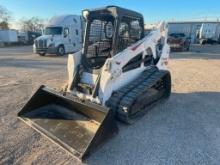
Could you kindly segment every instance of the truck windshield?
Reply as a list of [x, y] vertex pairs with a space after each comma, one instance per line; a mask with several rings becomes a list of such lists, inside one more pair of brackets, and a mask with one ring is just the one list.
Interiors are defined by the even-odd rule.
[[61, 35], [62, 33], [62, 27], [46, 27], [45, 31], [45, 35]]

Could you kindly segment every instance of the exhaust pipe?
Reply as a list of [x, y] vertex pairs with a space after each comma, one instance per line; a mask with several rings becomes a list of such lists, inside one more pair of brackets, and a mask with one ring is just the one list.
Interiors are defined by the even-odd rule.
[[20, 119], [33, 128], [39, 132], [44, 135], [67, 151], [81, 160], [83, 160], [101, 144], [113, 135], [118, 132], [118, 128], [115, 121], [114, 114], [106, 107], [99, 105], [86, 101], [82, 101], [76, 97], [69, 95], [64, 96], [60, 93], [50, 89], [44, 86], [41, 86], [22, 109], [18, 114], [19, 119]]

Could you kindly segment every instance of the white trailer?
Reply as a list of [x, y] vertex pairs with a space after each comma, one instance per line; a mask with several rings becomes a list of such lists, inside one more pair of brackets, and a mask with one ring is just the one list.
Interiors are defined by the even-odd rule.
[[16, 30], [12, 29], [7, 29], [9, 30], [0, 30], [0, 39], [3, 43], [8, 44], [17, 43], [18, 41], [18, 35]]
[[200, 29], [199, 34], [199, 38], [200, 44], [204, 44], [208, 43], [212, 44], [215, 43], [219, 43], [220, 41], [220, 25], [216, 23], [203, 23]]
[[40, 55], [45, 55], [46, 53], [53, 54], [62, 55], [79, 51], [82, 47], [83, 36], [83, 32], [84, 22], [82, 17], [77, 15], [64, 15], [62, 16], [56, 16], [51, 19], [44, 30], [44, 34], [36, 39], [35, 40], [33, 47], [34, 52]]

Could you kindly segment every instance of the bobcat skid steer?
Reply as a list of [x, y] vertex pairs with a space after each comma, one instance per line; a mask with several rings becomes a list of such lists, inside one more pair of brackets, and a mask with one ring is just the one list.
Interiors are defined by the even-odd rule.
[[83, 11], [83, 16], [86, 22], [84, 41], [84, 46], [82, 50], [74, 54], [68, 55], [68, 82], [64, 92], [58, 92], [47, 87], [41, 86], [19, 113], [18, 117], [30, 126], [47, 137], [73, 155], [82, 160], [100, 144], [119, 131], [116, 123], [115, 118], [126, 123], [132, 123], [137, 116], [149, 110], [152, 105], [165, 98], [169, 97], [171, 90], [171, 77], [167, 67], [169, 55], [169, 47], [167, 43], [167, 29], [166, 24], [162, 23], [147, 36], [144, 36], [144, 23], [143, 16], [136, 12], [114, 6], [107, 6], [107, 7]]

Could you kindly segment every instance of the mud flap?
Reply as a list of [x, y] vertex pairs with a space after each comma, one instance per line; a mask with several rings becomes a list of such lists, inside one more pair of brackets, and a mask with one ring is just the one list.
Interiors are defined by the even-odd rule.
[[23, 120], [27, 124], [50, 139], [57, 144], [63, 148], [71, 154], [82, 160], [97, 148], [97, 146], [113, 135], [118, 132], [118, 128], [115, 121], [113, 113], [108, 108], [86, 101], [82, 101], [77, 98], [73, 96], [64, 96], [61, 94], [42, 85], [18, 114], [19, 119]]

